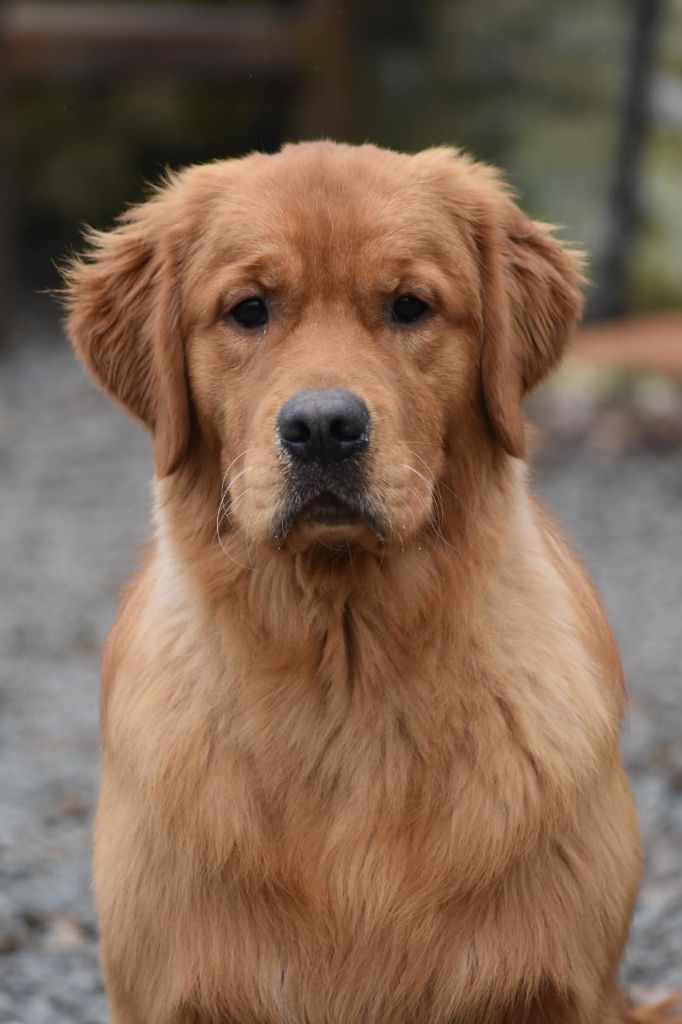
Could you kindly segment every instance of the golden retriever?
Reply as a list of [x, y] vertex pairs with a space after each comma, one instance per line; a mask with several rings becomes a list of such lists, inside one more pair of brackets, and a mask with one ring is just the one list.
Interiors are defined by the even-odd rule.
[[579, 563], [526, 487], [522, 397], [558, 362], [580, 310], [581, 259], [520, 211], [495, 171], [447, 148], [412, 155], [322, 142], [190, 168], [170, 177], [148, 202], [130, 209], [111, 232], [90, 234], [88, 253], [67, 270], [68, 331], [79, 356], [101, 386], [154, 432], [156, 465], [154, 541], [109, 639], [102, 674], [103, 781], [96, 823], [95, 876], [103, 959], [114, 1024], [593, 1024], [665, 1018], [666, 1010], [631, 1011], [618, 991], [617, 975], [641, 871], [638, 827], [617, 741], [625, 697], [619, 657], [600, 603]]

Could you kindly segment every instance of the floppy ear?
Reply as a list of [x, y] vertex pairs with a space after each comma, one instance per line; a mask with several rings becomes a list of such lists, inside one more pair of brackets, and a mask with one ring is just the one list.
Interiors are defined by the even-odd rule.
[[525, 432], [521, 400], [560, 360], [571, 331], [582, 310], [582, 297], [580, 292], [582, 255], [566, 249], [553, 237], [549, 226], [530, 220], [505, 194], [489, 205], [480, 224], [479, 243], [482, 277], [482, 322], [483, 336], [481, 360], [483, 398], [495, 434], [506, 451], [513, 456], [522, 457], [525, 449]]
[[164, 476], [176, 470], [189, 444], [190, 421], [179, 304], [176, 260], [169, 241], [163, 237], [158, 208], [163, 200], [155, 198], [124, 213], [115, 229], [108, 232], [88, 232], [89, 249], [83, 257], [74, 260], [66, 271], [64, 293], [68, 313], [67, 330], [74, 348], [98, 384], [154, 432], [157, 475]]

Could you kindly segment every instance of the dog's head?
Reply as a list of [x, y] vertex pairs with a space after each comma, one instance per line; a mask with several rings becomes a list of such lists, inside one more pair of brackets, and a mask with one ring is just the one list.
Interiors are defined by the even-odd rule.
[[523, 396], [557, 363], [580, 308], [578, 256], [563, 249], [546, 228], [522, 215], [494, 171], [444, 148], [410, 156], [377, 149], [313, 143], [286, 147], [282, 152], [191, 168], [171, 178], [149, 201], [128, 211], [113, 232], [90, 235], [90, 252], [67, 271], [68, 330], [77, 351], [98, 382], [154, 432], [158, 477], [179, 473], [200, 452], [216, 466], [220, 528], [243, 533], [250, 543], [304, 548], [316, 544], [356, 544], [371, 548], [416, 537], [433, 519], [451, 461], [476, 459], [484, 449], [520, 458], [524, 452]]

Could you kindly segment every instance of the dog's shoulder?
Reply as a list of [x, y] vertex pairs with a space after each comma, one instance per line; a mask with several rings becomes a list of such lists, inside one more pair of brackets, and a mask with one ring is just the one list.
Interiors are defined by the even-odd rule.
[[101, 677], [100, 704], [100, 726], [103, 743], [106, 741], [108, 714], [120, 666], [130, 654], [136, 625], [140, 620], [151, 593], [154, 561], [154, 546], [150, 543], [144, 549], [138, 571], [125, 587], [117, 616], [107, 640], [103, 655]]
[[618, 648], [603, 601], [582, 561], [566, 539], [556, 521], [540, 500], [533, 496], [531, 500], [534, 519], [540, 531], [548, 560], [563, 582], [573, 604], [586, 649], [603, 670], [604, 677], [612, 683], [619, 702], [624, 703], [625, 695], [625, 684], [623, 670]]

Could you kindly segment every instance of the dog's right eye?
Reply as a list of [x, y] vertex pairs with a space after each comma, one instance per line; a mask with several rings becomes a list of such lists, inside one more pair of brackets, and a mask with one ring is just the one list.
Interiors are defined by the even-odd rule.
[[392, 308], [392, 316], [395, 323], [406, 325], [410, 325], [415, 324], [423, 319], [429, 310], [428, 304], [408, 292], [397, 297], [394, 302]]
[[233, 307], [229, 312], [228, 316], [234, 320], [240, 327], [248, 329], [259, 327], [266, 325], [268, 321], [268, 310], [265, 302], [260, 298], [255, 296], [244, 300]]

